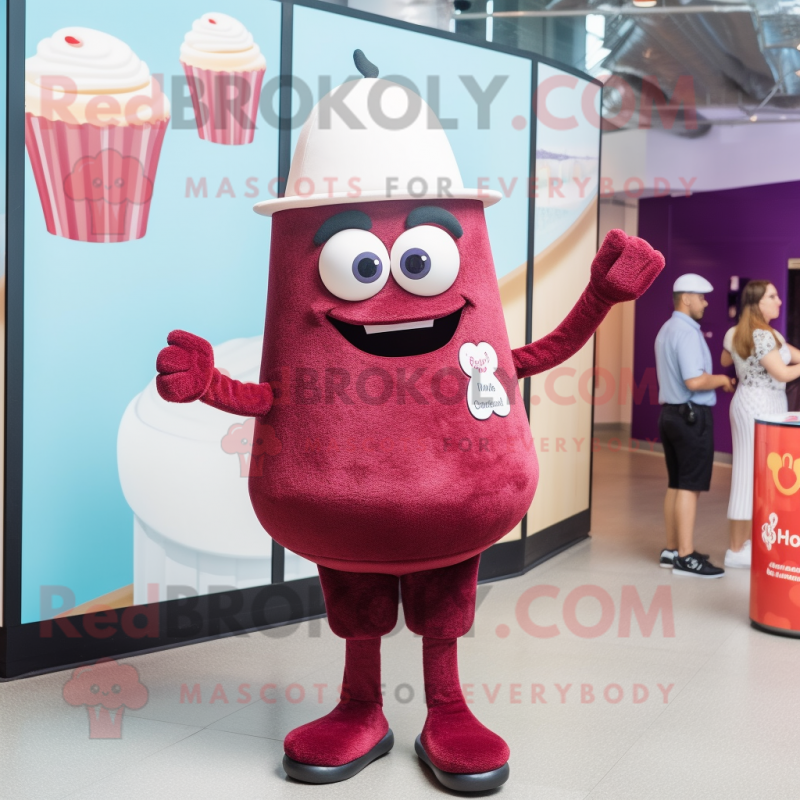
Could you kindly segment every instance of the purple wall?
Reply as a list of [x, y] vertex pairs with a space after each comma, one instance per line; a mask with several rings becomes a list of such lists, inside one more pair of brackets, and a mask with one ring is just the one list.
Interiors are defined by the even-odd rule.
[[[644, 378], [654, 380], [655, 370], [654, 341], [659, 329], [672, 312], [671, 288], [675, 279], [683, 273], [695, 272], [707, 278], [716, 290], [707, 297], [709, 304], [702, 324], [714, 361], [714, 372], [722, 372], [719, 361], [724, 333], [732, 325], [727, 315], [727, 296], [730, 276], [736, 275], [748, 279], [767, 279], [773, 283], [784, 301], [787, 293], [787, 259], [800, 257], [800, 182], [785, 183], [695, 194], [689, 197], [641, 199], [639, 207], [639, 235], [664, 254], [667, 266], [643, 298], [636, 302], [635, 328], [634, 378], [638, 387]], [[632, 437], [641, 439], [657, 437], [658, 404], [652, 403], [648, 392], [632, 409]], [[715, 411], [715, 450], [731, 453], [731, 438], [728, 411], [731, 396], [718, 390]], [[785, 332], [785, 320], [783, 316], [774, 323], [778, 331]]]

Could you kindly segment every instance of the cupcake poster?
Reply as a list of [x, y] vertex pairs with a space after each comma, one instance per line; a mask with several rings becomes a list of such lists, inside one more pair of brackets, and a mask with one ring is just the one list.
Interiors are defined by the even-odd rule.
[[[218, 4], [200, 0], [141, 0], [135, 5], [97, 0], [25, 0], [27, 154], [23, 156], [25, 229], [11, 231], [24, 245], [25, 293], [12, 299], [24, 303], [23, 492], [21, 615], [25, 623], [51, 618], [50, 600], [42, 600], [41, 586], [68, 587], [51, 605], [80, 611], [84, 603], [118, 606], [134, 603], [135, 516], [121, 488], [117, 446], [120, 423], [130, 402], [153, 379], [153, 357], [179, 309], [181, 327], [204, 330], [216, 344], [263, 334], [271, 226], [251, 211], [254, 202], [269, 195], [278, 170], [279, 130], [265, 106], [267, 81], [273, 79], [270, 101], [276, 102], [283, 4], [274, 0], [226, 0]], [[186, 68], [209, 69], [220, 77], [195, 85], [200, 108], [214, 112], [223, 102], [212, 94], [219, 88], [236, 112], [238, 72], [247, 78], [253, 110], [260, 91], [256, 128], [240, 119], [249, 143], [232, 135], [217, 142], [200, 136]], [[41, 424], [52, 416], [52, 380], [60, 385], [57, 426]], [[232, 457], [219, 450], [228, 422], [214, 444], [227, 468]], [[48, 96], [48, 76], [61, 76], [66, 89], [55, 86]], [[182, 451], [177, 445], [164, 458], [178, 458]], [[236, 192], [217, 192], [222, 180]], [[79, 367], [97, 360], [100, 370]], [[330, 14], [319, 12], [320, 24], [326, 24]], [[37, 452], [48, 452], [53, 458], [38, 460]], [[67, 467], [52, 470], [52, 459]], [[192, 191], [205, 182], [209, 191]]]
[[[159, 82], [127, 43], [105, 32], [85, 27], [65, 27], [38, 42], [36, 54], [25, 61], [26, 144], [48, 233], [72, 240], [97, 243], [125, 242], [146, 236], [162, 144], [170, 119], [170, 104]], [[249, 31], [237, 19], [221, 13], [208, 13], [195, 20], [180, 49], [180, 62], [186, 75], [200, 138], [216, 144], [239, 145], [253, 143], [266, 60]]]
[[221, 13], [207, 13], [194, 22], [181, 47], [180, 58], [188, 82], [200, 138], [217, 144], [234, 145], [248, 144], [253, 141], [263, 79], [266, 68], [266, 61], [251, 33], [237, 19]]
[[25, 100], [26, 112], [26, 144], [48, 232], [58, 236], [84, 242], [119, 242], [142, 238], [146, 232], [161, 148], [170, 117], [170, 105], [157, 81], [129, 46], [114, 36], [87, 27], [63, 28], [38, 43], [36, 55], [26, 60]]

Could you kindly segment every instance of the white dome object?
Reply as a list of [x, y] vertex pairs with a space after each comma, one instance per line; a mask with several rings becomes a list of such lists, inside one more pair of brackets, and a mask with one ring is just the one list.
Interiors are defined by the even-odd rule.
[[[244, 456], [225, 452], [221, 443], [232, 427], [245, 421], [202, 403], [170, 404], [159, 396], [153, 379], [141, 394], [133, 399], [123, 415], [118, 435], [118, 470], [123, 493], [134, 514], [134, 602], [147, 602], [147, 584], [159, 584], [159, 600], [165, 600], [167, 585], [189, 585], [202, 594], [215, 584], [243, 588], [271, 583], [272, 540], [255, 517], [248, 491], [248, 480], [241, 467]], [[214, 348], [215, 364], [236, 379], [258, 383], [263, 343], [262, 337], [232, 340]]]
[[[260, 202], [253, 207], [257, 213], [268, 216], [283, 210], [368, 201], [470, 199], [481, 200], [486, 208], [502, 198], [498, 191], [465, 188], [453, 151], [446, 134], [434, 112], [420, 96], [404, 86], [387, 80], [365, 77], [341, 85], [328, 94], [313, 110], [301, 132], [289, 173], [285, 197]], [[348, 110], [338, 113], [343, 105]]]

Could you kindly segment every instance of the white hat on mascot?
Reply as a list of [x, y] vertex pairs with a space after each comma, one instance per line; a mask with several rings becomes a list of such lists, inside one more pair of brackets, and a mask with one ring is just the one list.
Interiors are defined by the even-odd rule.
[[[500, 193], [494, 190], [465, 188], [453, 151], [446, 134], [434, 112], [421, 97], [404, 86], [378, 78], [378, 70], [358, 49], [354, 55], [356, 66], [365, 77], [344, 84], [331, 92], [313, 110], [301, 132], [290, 169], [285, 196], [256, 203], [254, 210], [265, 217], [284, 210], [367, 201], [469, 199], [480, 200], [486, 208], [502, 199]], [[335, 110], [341, 102], [353, 116]], [[330, 102], [335, 93], [342, 99]]]

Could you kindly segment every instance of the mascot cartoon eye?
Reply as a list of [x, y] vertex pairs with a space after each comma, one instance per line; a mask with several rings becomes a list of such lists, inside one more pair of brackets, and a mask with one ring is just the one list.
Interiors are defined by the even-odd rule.
[[433, 296], [443, 293], [452, 286], [459, 272], [460, 257], [457, 245], [451, 236], [438, 227], [424, 225], [409, 229], [397, 239], [392, 249], [391, 266], [392, 274], [401, 287], [411, 293], [422, 296]]
[[372, 233], [358, 229], [347, 229], [332, 236], [325, 245], [320, 255], [319, 264], [320, 276], [326, 288], [339, 299], [350, 301], [359, 301], [373, 297], [383, 288], [387, 281], [390, 273], [388, 252], [382, 242]]

